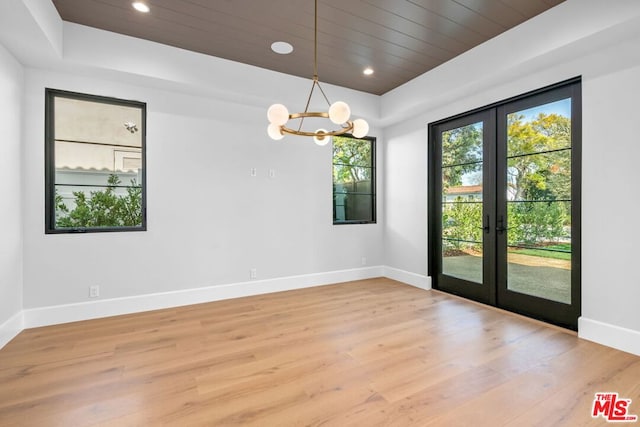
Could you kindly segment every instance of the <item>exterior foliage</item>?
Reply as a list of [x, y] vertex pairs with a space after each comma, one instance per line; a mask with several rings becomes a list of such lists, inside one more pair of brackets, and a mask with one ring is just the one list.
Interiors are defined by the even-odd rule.
[[371, 158], [372, 154], [370, 144], [354, 138], [337, 136], [333, 138], [333, 160], [334, 166], [333, 170], [334, 178], [334, 182], [340, 183], [366, 181], [371, 179]]
[[461, 196], [456, 199], [457, 203], [446, 204], [443, 210], [443, 237], [447, 237], [454, 240], [444, 241], [450, 245], [447, 249], [451, 249], [462, 250], [464, 249], [481, 251], [482, 231], [479, 225], [482, 224], [482, 204], [474, 202], [472, 197], [465, 201]]
[[[483, 157], [482, 148], [482, 128], [478, 126], [472, 125], [453, 129], [442, 134], [442, 165], [461, 165], [445, 168], [443, 168], [443, 183], [445, 188], [452, 186], [458, 186], [463, 184], [462, 177], [470, 173], [479, 173], [478, 164], [473, 162], [481, 161]], [[481, 176], [477, 178], [481, 180]]]
[[[571, 149], [570, 118], [556, 114], [540, 114], [532, 120], [527, 120], [523, 115], [512, 114], [508, 116], [507, 151], [508, 244], [512, 246], [527, 245], [542, 245], [563, 240], [568, 237], [570, 226], [571, 175]], [[454, 186], [480, 184], [482, 180], [482, 129], [474, 125], [443, 132], [443, 193]], [[466, 195], [447, 200], [443, 205], [443, 233], [445, 248], [469, 251], [481, 251], [482, 233], [482, 198], [477, 195]], [[476, 181], [468, 182], [470, 177]]]
[[111, 174], [108, 179], [108, 185], [104, 191], [91, 191], [88, 195], [81, 191], [73, 191], [75, 207], [70, 211], [62, 198], [57, 192], [55, 197], [56, 217], [56, 227], [61, 228], [83, 228], [137, 226], [142, 225], [142, 189], [137, 183], [135, 179], [131, 180], [131, 184], [126, 190], [126, 194], [118, 195], [115, 191], [121, 181], [117, 175]]

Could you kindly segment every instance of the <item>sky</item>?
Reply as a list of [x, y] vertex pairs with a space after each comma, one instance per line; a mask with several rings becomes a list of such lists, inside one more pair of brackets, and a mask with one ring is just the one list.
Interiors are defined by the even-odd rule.
[[564, 116], [570, 118], [571, 116], [571, 98], [565, 99], [542, 105], [531, 108], [526, 110], [519, 111], [516, 113], [524, 115], [526, 120], [529, 121], [534, 120], [540, 113], [544, 113], [548, 115], [553, 113]]

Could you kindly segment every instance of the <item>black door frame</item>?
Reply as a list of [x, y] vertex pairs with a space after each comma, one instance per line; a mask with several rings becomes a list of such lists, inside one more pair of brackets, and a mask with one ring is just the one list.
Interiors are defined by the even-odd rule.
[[[434, 274], [438, 275], [436, 282], [439, 284], [439, 289], [458, 295], [462, 295], [468, 298], [481, 302], [496, 305], [496, 292], [495, 287], [489, 285], [495, 282], [495, 266], [489, 261], [495, 259], [495, 245], [492, 244], [495, 231], [492, 223], [495, 216], [495, 193], [483, 193], [482, 208], [483, 225], [487, 227], [482, 233], [483, 239], [483, 257], [482, 262], [483, 280], [481, 284], [450, 276], [444, 277], [440, 274], [443, 270], [442, 260], [440, 256], [435, 257], [435, 267]], [[436, 124], [429, 128], [435, 139], [430, 139], [434, 146], [441, 146], [442, 132], [481, 122], [483, 123], [483, 185], [489, 188], [495, 187], [495, 145], [492, 141], [496, 140], [496, 120], [494, 108], [469, 114]], [[435, 224], [435, 234], [428, 233], [431, 236], [440, 236], [442, 232], [440, 225], [442, 221], [442, 209], [434, 209], [430, 216]], [[432, 179], [434, 194], [441, 195], [443, 191], [442, 186], [442, 179]], [[442, 156], [440, 150], [434, 150], [433, 156], [434, 166], [442, 163]], [[434, 241], [434, 253], [438, 254], [442, 253], [442, 242], [439, 238]]]
[[[431, 123], [428, 126], [428, 272], [432, 280], [432, 288], [460, 295], [456, 290], [457, 286], [442, 289], [438, 276], [442, 269], [440, 253], [441, 249], [441, 231], [440, 217], [442, 190], [436, 171], [440, 170], [437, 162], [441, 161], [441, 154], [436, 151], [438, 133], [454, 127], [449, 124], [468, 123], [471, 117], [480, 117], [488, 111], [494, 111], [496, 137], [496, 141], [504, 140], [504, 126], [499, 126], [501, 114], [507, 111], [517, 111], [522, 106], [556, 98], [555, 92], [572, 98], [571, 116], [572, 148], [571, 152], [572, 170], [571, 183], [572, 213], [571, 300], [571, 306], [542, 298], [529, 296], [506, 290], [506, 278], [503, 273], [499, 273], [495, 267], [500, 260], [506, 260], [506, 243], [498, 240], [507, 238], [494, 235], [497, 224], [496, 219], [500, 212], [500, 203], [505, 201], [506, 195], [497, 194], [493, 203], [493, 211], [487, 212], [492, 216], [487, 240], [493, 240], [495, 245], [493, 249], [495, 258], [494, 266], [485, 267], [485, 282], [488, 278], [489, 289], [484, 294], [472, 293], [463, 295], [467, 298], [569, 328], [577, 331], [577, 320], [581, 313], [581, 147], [582, 128], [581, 100], [581, 77], [568, 80]], [[507, 165], [503, 165], [501, 170], [494, 170], [493, 176], [500, 177]], [[498, 144], [494, 149], [500, 151], [506, 150]], [[460, 289], [469, 282], [460, 281]], [[486, 180], [486, 170], [482, 178]], [[503, 154], [497, 151], [496, 156]]]

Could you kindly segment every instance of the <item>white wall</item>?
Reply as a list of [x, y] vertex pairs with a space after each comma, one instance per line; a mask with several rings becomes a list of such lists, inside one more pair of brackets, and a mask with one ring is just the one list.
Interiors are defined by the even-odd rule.
[[[638, 66], [586, 79], [583, 86], [583, 96], [585, 100], [583, 132], [583, 235], [583, 317], [605, 323], [617, 325], [640, 332], [640, 270], [638, 266], [638, 243], [640, 239], [640, 192], [636, 190], [640, 180], [637, 161], [640, 157], [640, 142], [635, 132], [640, 114], [639, 102], [640, 92], [640, 60]], [[629, 41], [628, 49], [636, 49], [640, 41], [639, 37]], [[620, 54], [629, 53], [625, 49]]]
[[[23, 69], [10, 53], [0, 43], [0, 224], [4, 225], [0, 241], [0, 326], [14, 318], [22, 309], [22, 229], [21, 208], [22, 204], [21, 195], [21, 121], [23, 90]], [[5, 334], [10, 335], [13, 328], [0, 328], [0, 347], [5, 340]]]
[[[222, 102], [214, 97], [198, 96], [126, 83], [126, 76], [118, 79], [92, 78], [73, 73], [28, 69], [26, 75], [25, 116], [29, 122], [25, 130], [24, 162], [25, 234], [24, 308], [29, 309], [88, 301], [88, 286], [100, 284], [103, 299], [167, 292], [248, 281], [250, 268], [257, 268], [258, 280], [360, 268], [364, 256], [368, 265], [382, 265], [382, 228], [381, 224], [332, 226], [332, 195], [331, 146], [318, 147], [307, 139], [289, 137], [275, 143], [266, 136], [266, 106]], [[147, 146], [148, 232], [54, 235], [44, 235], [44, 140], [44, 87], [147, 101]], [[242, 81], [227, 81], [227, 85], [241, 86]], [[250, 177], [251, 168], [257, 168], [257, 177]], [[269, 168], [275, 171], [275, 178], [268, 177]]]
[[423, 121], [409, 128], [404, 122], [399, 128], [393, 127], [385, 130], [385, 142], [383, 154], [385, 165], [383, 172], [385, 193], [385, 233], [384, 237], [385, 257], [385, 265], [424, 276], [427, 275], [426, 241], [427, 237], [426, 191], [427, 185], [427, 146]]
[[[640, 238], [640, 229], [637, 225], [639, 201], [629, 190], [638, 182], [635, 160], [640, 158], [640, 146], [633, 130], [640, 114], [638, 104], [640, 65], [640, 1], [605, 2], [569, 0], [559, 6], [384, 96], [382, 106], [383, 120], [393, 123], [385, 128], [385, 264], [420, 274], [427, 274], [426, 198], [427, 194], [427, 124], [432, 122], [576, 76], [583, 76], [583, 101], [582, 294], [582, 316], [579, 327], [581, 336], [640, 354], [640, 317], [637, 313], [640, 299], [640, 274], [637, 269], [635, 244]], [[420, 112], [406, 120], [396, 120], [399, 110]]]

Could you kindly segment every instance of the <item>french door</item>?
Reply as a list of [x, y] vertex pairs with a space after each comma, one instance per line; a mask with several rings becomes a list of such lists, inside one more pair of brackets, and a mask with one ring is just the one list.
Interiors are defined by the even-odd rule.
[[580, 310], [580, 103], [580, 81], [573, 80], [430, 125], [430, 172], [429, 199], [430, 273], [435, 288], [570, 328], [576, 329]]

